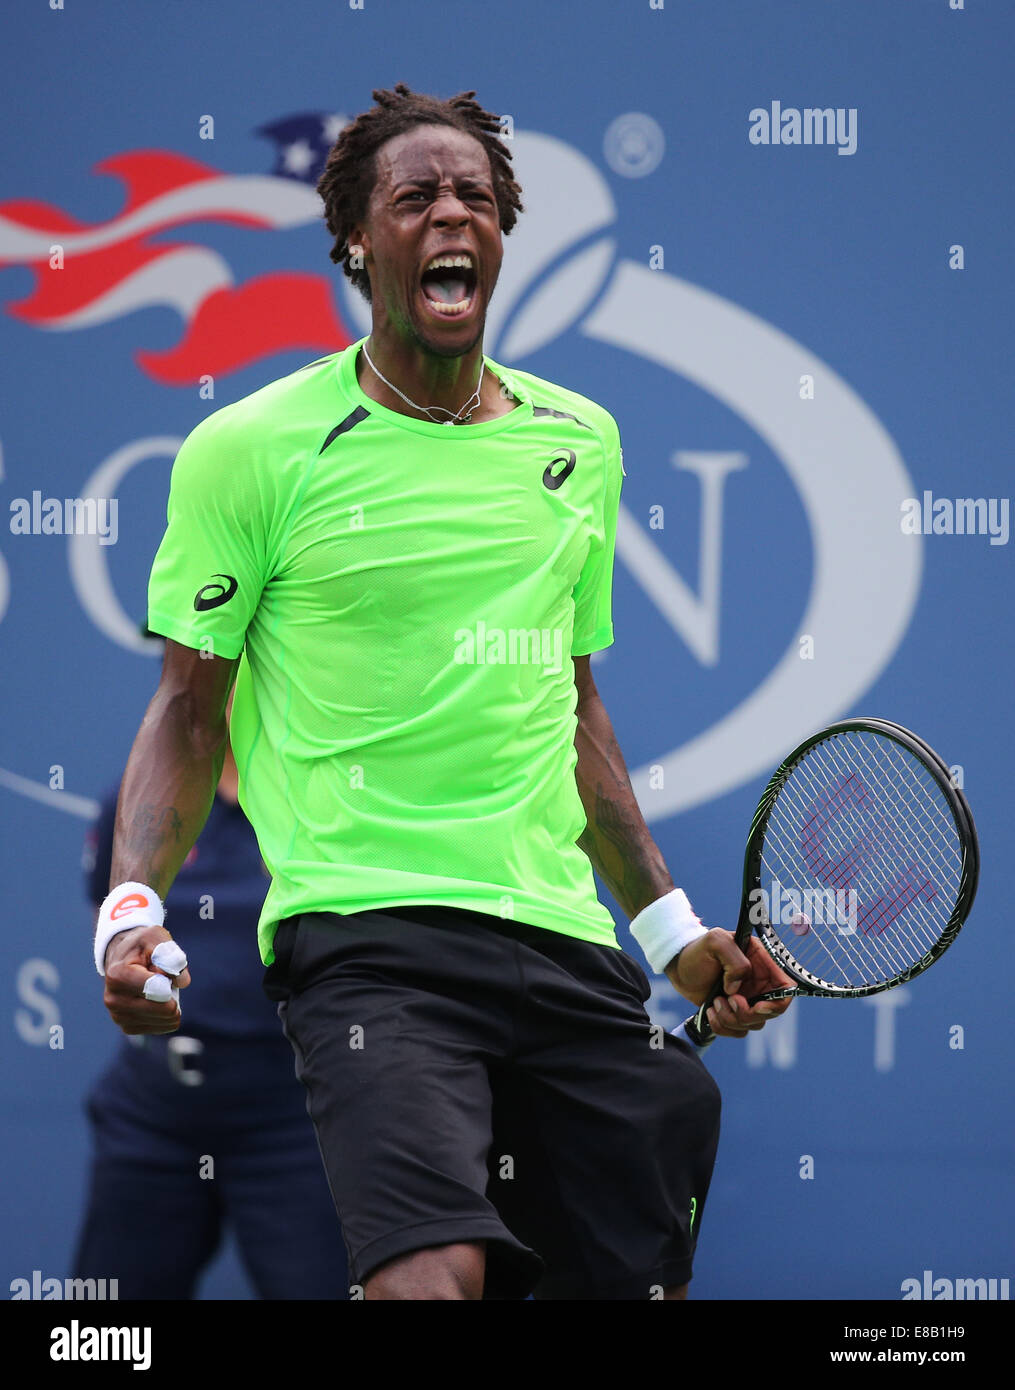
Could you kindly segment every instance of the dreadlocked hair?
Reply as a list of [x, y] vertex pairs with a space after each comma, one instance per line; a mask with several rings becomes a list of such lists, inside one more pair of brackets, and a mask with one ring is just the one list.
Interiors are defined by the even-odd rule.
[[412, 91], [405, 83], [398, 83], [393, 90], [376, 90], [371, 93], [377, 105], [346, 125], [330, 152], [316, 189], [324, 202], [326, 227], [335, 239], [329, 258], [338, 265], [368, 302], [372, 299], [366, 268], [354, 266], [348, 241], [353, 228], [364, 219], [376, 176], [375, 153], [387, 140], [419, 125], [447, 125], [478, 139], [488, 155], [502, 233], [509, 234], [522, 210], [520, 185], [514, 180], [510, 151], [498, 137], [500, 118], [476, 104], [474, 91], [462, 92], [446, 101]]

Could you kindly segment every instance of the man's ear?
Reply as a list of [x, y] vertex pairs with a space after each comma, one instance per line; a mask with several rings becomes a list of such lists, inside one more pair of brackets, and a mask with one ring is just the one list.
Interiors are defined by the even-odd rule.
[[366, 270], [366, 257], [369, 253], [369, 234], [364, 231], [362, 227], [358, 226], [350, 233], [347, 243], [349, 251], [351, 269]]

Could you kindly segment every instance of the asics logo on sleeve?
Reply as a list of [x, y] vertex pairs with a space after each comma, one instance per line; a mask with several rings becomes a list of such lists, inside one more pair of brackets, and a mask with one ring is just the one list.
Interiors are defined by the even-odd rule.
[[194, 610], [203, 611], [218, 607], [230, 600], [237, 593], [238, 584], [235, 577], [224, 574], [216, 574], [212, 578], [229, 581], [227, 585], [211, 582], [200, 589], [194, 599]]
[[[576, 461], [575, 451], [568, 449], [562, 449], [557, 452], [543, 473], [542, 481], [549, 490], [559, 489], [574, 469]], [[554, 471], [555, 465], [563, 465], [558, 471]]]

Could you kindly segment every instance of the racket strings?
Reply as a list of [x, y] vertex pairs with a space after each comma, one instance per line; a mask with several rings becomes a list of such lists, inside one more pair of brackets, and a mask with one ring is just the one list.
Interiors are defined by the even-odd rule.
[[[877, 910], [867, 913], [867, 932], [880, 933], [902, 919], [904, 908], [914, 908], [905, 920], [909, 929], [929, 950], [945, 929], [958, 891], [962, 848], [944, 796], [930, 770], [900, 745], [890, 741], [883, 751], [887, 753], [893, 780], [877, 785], [875, 794], [889, 811], [881, 810], [884, 839], [875, 838], [875, 864], [882, 877], [891, 875], [893, 897], [883, 897]], [[870, 749], [862, 749], [862, 764], [867, 781], [876, 783], [884, 768], [879, 764], [871, 766]]]
[[[869, 952], [856, 945], [850, 920], [842, 921], [843, 909], [857, 903], [845, 896], [851, 890], [844, 888], [845, 874], [826, 874], [817, 888], [811, 875], [811, 919], [805, 932], [806, 942], [794, 942], [796, 953], [813, 973], [819, 973], [813, 957], [819, 954], [831, 968], [830, 977], [834, 983], [871, 983], [873, 978], [897, 973], [902, 963], [889, 946], [876, 941]], [[771, 863], [770, 843], [776, 846], [783, 879], [795, 884], [804, 879], [807, 868], [813, 867], [815, 807], [823, 804], [829, 815], [846, 811], [847, 799], [833, 783], [828, 770], [810, 767], [807, 778], [796, 776], [784, 785], [780, 799], [784, 803], [773, 816], [766, 834], [766, 856]], [[818, 894], [827, 889], [844, 896], [834, 901], [831, 924], [815, 915], [815, 902], [823, 903]], [[864, 827], [848, 815], [842, 833], [855, 845], [862, 838]], [[809, 904], [804, 888], [802, 907]], [[869, 957], [876, 958], [873, 970]]]
[[[899, 862], [918, 859], [898, 831], [905, 810], [914, 804], [910, 789], [901, 807], [895, 792], [905, 782], [896, 760], [887, 783], [867, 757], [855, 758], [852, 765], [844, 763], [832, 746], [828, 765], [820, 767], [814, 760], [810, 772], [824, 792], [808, 799], [822, 814], [807, 816], [800, 839], [804, 860], [828, 884], [841, 891], [847, 883], [856, 893], [861, 868], [880, 876], [880, 897], [866, 907], [865, 935], [883, 973], [887, 965], [904, 966], [913, 951], [898, 952], [898, 927], [885, 931], [915, 896], [912, 873], [899, 884]], [[835, 860], [827, 854], [823, 865], [816, 862], [815, 841], [835, 853], [840, 845], [825, 846], [827, 824], [834, 820], [847, 849]], [[870, 833], [871, 795], [875, 786], [880, 786], [883, 803], [893, 809], [887, 823], [883, 809]], [[909, 926], [925, 950], [937, 938], [911, 913]], [[863, 776], [857, 776], [856, 763], [862, 764]], [[848, 953], [855, 963], [857, 952], [851, 949]], [[895, 746], [886, 744], [886, 750], [892, 755]]]
[[[871, 834], [873, 774], [868, 760], [864, 760], [864, 776], [841, 758], [829, 744], [824, 761], [813, 760], [807, 770], [811, 784], [807, 789], [810, 814], [804, 821], [799, 844], [808, 867], [835, 893], [857, 895], [849, 901], [859, 918], [859, 870], [869, 865], [880, 885], [898, 878], [898, 861], [908, 858], [907, 848], [887, 833], [884, 812], [893, 799], [890, 793], [879, 797], [875, 834]], [[889, 912], [900, 907], [906, 888], [891, 899], [879, 898], [880, 908], [867, 905], [864, 926], [867, 944], [845, 952], [858, 975], [863, 976], [868, 967], [877, 979], [900, 972], [912, 962], [912, 949], [899, 951], [894, 932], [882, 935], [889, 922]], [[916, 958], [931, 946], [937, 935], [927, 935], [922, 922], [910, 923], [916, 937], [924, 943]], [[829, 846], [824, 832], [829, 821], [841, 816], [836, 842]], [[850, 935], [835, 937], [844, 946], [854, 945], [856, 922]], [[826, 866], [818, 866], [815, 850], [819, 845], [825, 853]], [[804, 779], [798, 779], [793, 791], [798, 800], [804, 789]], [[889, 862], [884, 843], [890, 844], [896, 862]], [[836, 862], [832, 857], [842, 844], [848, 846]], [[892, 805], [893, 823], [899, 819], [900, 807]], [[898, 746], [891, 744], [884, 749], [889, 754]]]
[[[869, 931], [879, 931], [892, 923], [891, 909], [912, 904], [927, 910], [911, 924], [915, 932], [925, 928], [925, 950], [934, 944], [946, 925], [951, 909], [950, 905], [942, 916], [942, 906], [957, 895], [961, 854], [957, 833], [944, 797], [934, 777], [921, 762], [892, 741], [885, 750], [892, 765], [893, 781], [876, 786], [876, 795], [892, 813], [882, 821], [886, 834], [880, 846], [875, 836], [875, 849], [883, 848], [877, 863], [882, 874], [895, 873], [896, 897], [883, 901], [880, 909], [869, 914]], [[865, 749], [864, 771], [873, 783], [884, 769], [880, 765], [870, 766], [869, 750]], [[953, 865], [955, 870], [950, 890], [943, 894], [936, 885], [950, 876]], [[915, 780], [907, 797], [900, 795], [907, 775]]]
[[[913, 897], [912, 884], [898, 886], [899, 845], [880, 822], [871, 835], [869, 786], [839, 764], [822, 771], [800, 811], [806, 810], [799, 839], [801, 855], [813, 878], [838, 895], [832, 922], [814, 920], [814, 934], [796, 954], [811, 957], [817, 952], [825, 962], [837, 964], [833, 975], [836, 983], [865, 984], [901, 973], [934, 942], [917, 917], [908, 923], [912, 936], [903, 940], [895, 921]], [[814, 852], [816, 842], [824, 852], [822, 864]], [[833, 821], [838, 833], [834, 840], [827, 830]], [[807, 966], [816, 970], [814, 959], [807, 959]], [[813, 777], [818, 770], [816, 764], [810, 771]]]
[[764, 834], [761, 882], [769, 887], [774, 908], [776, 883], [789, 894], [798, 930], [786, 932], [785, 910], [769, 914], [783, 950], [804, 971], [840, 988], [857, 988], [893, 978], [908, 970], [938, 943], [947, 926], [958, 898], [962, 864], [961, 842], [947, 800], [934, 775], [917, 756], [891, 738], [869, 730], [834, 735], [813, 746], [789, 773], [778, 791]]

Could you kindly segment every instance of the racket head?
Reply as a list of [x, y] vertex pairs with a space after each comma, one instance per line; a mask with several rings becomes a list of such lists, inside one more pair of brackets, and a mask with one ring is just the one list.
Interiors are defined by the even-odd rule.
[[[782, 763], [766, 787], [755, 814], [745, 854], [742, 904], [736, 939], [742, 949], [754, 929], [771, 957], [794, 982], [793, 992], [830, 997], [861, 997], [888, 990], [921, 973], [951, 945], [972, 908], [979, 875], [979, 846], [972, 814], [947, 765], [926, 742], [899, 724], [879, 718], [853, 718], [827, 727], [800, 744]], [[786, 997], [785, 989], [764, 997]]]

